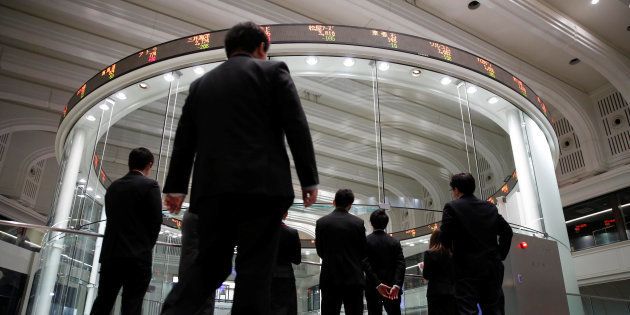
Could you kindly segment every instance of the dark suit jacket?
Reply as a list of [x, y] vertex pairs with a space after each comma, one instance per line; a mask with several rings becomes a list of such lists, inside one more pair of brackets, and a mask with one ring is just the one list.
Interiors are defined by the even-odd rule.
[[367, 254], [365, 230], [363, 220], [341, 209], [335, 209], [333, 212], [317, 220], [316, 225], [316, 247], [318, 255], [322, 260], [322, 264], [320, 276], [320, 288], [324, 289], [333, 287], [344, 286], [365, 286], [365, 277], [363, 271], [363, 265]]
[[276, 264], [273, 275], [274, 278], [294, 278], [294, 274], [292, 264], [301, 264], [301, 246], [298, 231], [282, 223], [280, 231], [279, 244]]
[[382, 230], [378, 230], [367, 236], [367, 260], [371, 268], [371, 272], [366, 272], [368, 287], [376, 287], [378, 284], [383, 283], [389, 286], [397, 285], [402, 289], [404, 281], [405, 265], [405, 260], [400, 242], [390, 236]]
[[441, 295], [454, 295], [454, 278], [452, 258], [451, 256], [429, 250], [424, 253], [424, 262], [423, 277], [429, 281], [426, 295], [427, 297]]
[[[473, 267], [481, 262], [503, 261], [509, 252], [512, 235], [512, 231], [509, 225], [498, 212], [496, 206], [487, 201], [478, 199], [473, 195], [465, 195], [446, 204], [444, 208], [441, 229], [441, 240], [444, 245], [450, 247], [453, 253], [453, 261], [456, 266], [468, 266]], [[499, 238], [497, 243], [497, 235]]]
[[106, 263], [122, 258], [131, 258], [150, 265], [152, 261], [152, 251], [159, 233], [162, 221], [162, 210], [161, 195], [158, 183], [154, 180], [132, 171], [112, 183], [107, 190], [105, 197], [105, 208], [107, 220], [100, 259], [100, 263]]
[[187, 193], [191, 170], [194, 160], [194, 170], [190, 206], [191, 212], [197, 212], [199, 197], [210, 197], [222, 195], [249, 195], [294, 198], [289, 160], [285, 147], [285, 135], [291, 150], [296, 170], [302, 187], [310, 187], [318, 184], [315, 156], [308, 124], [295, 87], [285, 62], [259, 60], [243, 54], [237, 54], [192, 83], [178, 125], [168, 174], [163, 191], [167, 193]]

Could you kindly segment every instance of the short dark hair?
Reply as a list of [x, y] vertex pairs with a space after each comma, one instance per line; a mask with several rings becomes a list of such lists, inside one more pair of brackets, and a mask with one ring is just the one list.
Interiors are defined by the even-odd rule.
[[148, 149], [143, 147], [139, 147], [134, 149], [130, 152], [128, 162], [129, 170], [141, 170], [150, 164], [154, 162], [154, 156]]
[[234, 26], [227, 32], [224, 43], [227, 57], [231, 57], [235, 52], [240, 51], [251, 53], [263, 42], [265, 51], [268, 51], [270, 44], [269, 38], [259, 25], [252, 22], [242, 22]]
[[370, 216], [370, 222], [374, 229], [379, 229], [384, 230], [389, 222], [389, 218], [385, 210], [381, 209], [374, 211]]
[[336, 192], [334, 201], [337, 208], [346, 208], [349, 206], [351, 206], [354, 200], [354, 195], [351, 189], [340, 189]]
[[452, 176], [449, 184], [452, 189], [456, 188], [463, 194], [473, 194], [475, 190], [476, 186], [474, 177], [469, 173], [460, 173]]

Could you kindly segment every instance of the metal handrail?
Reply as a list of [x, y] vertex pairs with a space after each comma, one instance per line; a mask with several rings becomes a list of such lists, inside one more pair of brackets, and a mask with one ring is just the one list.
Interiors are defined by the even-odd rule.
[[579, 297], [583, 297], [600, 300], [610, 301], [626, 303], [630, 303], [630, 299], [615, 298], [598, 296], [584, 294], [580, 294], [572, 293], [567, 292], [566, 295]]

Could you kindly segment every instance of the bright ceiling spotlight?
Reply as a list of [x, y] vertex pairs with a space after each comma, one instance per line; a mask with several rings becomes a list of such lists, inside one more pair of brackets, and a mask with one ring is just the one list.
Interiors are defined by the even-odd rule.
[[489, 104], [493, 104], [497, 103], [499, 99], [497, 97], [493, 96], [494, 97], [490, 97], [487, 101]]
[[352, 58], [345, 58], [343, 62], [343, 65], [347, 67], [351, 67], [355, 64], [355, 60]]
[[600, 2], [598, 1], [600, 0], [591, 0], [591, 4], [594, 5]]
[[312, 66], [317, 64], [318, 62], [318, 58], [314, 56], [308, 56], [305, 61], [306, 61], [307, 64]]
[[105, 111], [109, 110], [109, 106], [105, 103], [103, 103], [99, 105], [99, 108], [104, 111]]
[[448, 77], [445, 77], [441, 79], [440, 83], [443, 85], [447, 85], [451, 83], [452, 81], [452, 79]]
[[164, 75], [164, 79], [168, 82], [172, 82], [175, 78], [173, 74], [172, 73], [168, 73]]
[[87, 182], [85, 178], [83, 178], [79, 180], [79, 183], [86, 183]]
[[86, 188], [86, 191], [91, 192], [89, 191], [93, 191], [93, 188], [89, 186]]
[[477, 90], [477, 88], [473, 86], [469, 86], [466, 91], [468, 92], [466, 93], [472, 94], [476, 92]]
[[378, 65], [378, 69], [382, 71], [386, 71], [390, 68], [390, 64], [387, 62], [379, 62]]
[[97, 199], [101, 199], [102, 198], [101, 195], [95, 195], [96, 200]]
[[127, 99], [127, 98], [126, 94], [122, 92], [117, 92], [119, 93], [116, 93], [115, 97], [119, 99], [119, 100], [123, 100]]
[[87, 118], [86, 119], [89, 121], [95, 121], [96, 119], [93, 115], [89, 115], [85, 117]]
[[139, 83], [139, 87], [143, 89], [146, 89], [150, 86], [146, 83], [144, 82], [140, 82], [142, 83]]
[[206, 72], [205, 71], [201, 66], [198, 66], [193, 69], [193, 71], [198, 75], [202, 75]]
[[413, 69], [411, 72], [412, 76], [416, 77], [420, 76], [421, 72], [421, 70], [417, 69]]

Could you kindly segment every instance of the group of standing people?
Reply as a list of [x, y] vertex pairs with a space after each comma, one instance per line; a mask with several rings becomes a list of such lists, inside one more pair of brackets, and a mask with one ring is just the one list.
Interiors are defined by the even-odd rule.
[[[225, 48], [228, 60], [192, 83], [178, 125], [163, 192], [163, 203], [171, 213], [178, 214], [187, 195], [192, 171], [192, 184], [189, 209], [184, 216], [182, 254], [179, 279], [164, 301], [161, 314], [212, 314], [214, 292], [232, 272], [232, 257], [236, 245], [235, 280], [236, 286], [231, 314], [296, 314], [295, 282], [291, 265], [301, 259], [298, 232], [281, 223], [294, 199], [289, 159], [285, 146], [286, 138], [300, 183], [304, 207], [310, 207], [317, 198], [319, 180], [310, 130], [296, 89], [285, 62], [267, 60], [270, 39], [258, 25], [248, 22], [237, 24], [225, 36]], [[316, 226], [316, 249], [322, 260], [320, 283], [322, 294], [322, 315], [339, 314], [342, 303], [347, 314], [363, 314], [363, 295], [367, 299], [369, 314], [381, 314], [383, 308], [390, 314], [399, 314], [405, 263], [400, 243], [385, 232], [389, 218], [384, 210], [375, 211], [369, 218], [375, 232], [366, 237], [363, 220], [348, 213], [355, 198], [350, 189], [340, 189], [334, 197], [335, 210], [318, 220]], [[151, 278], [152, 249], [157, 240], [162, 220], [162, 201], [158, 183], [149, 177], [154, 159], [149, 149], [137, 148], [129, 154], [129, 173], [111, 184], [105, 197], [107, 223], [100, 261], [101, 269], [98, 292], [91, 314], [109, 314], [119, 291], [122, 286], [122, 314], [140, 314], [143, 297]], [[501, 260], [508, 254], [511, 231], [494, 207], [475, 198], [468, 186], [461, 186], [454, 176], [451, 186], [459, 198], [445, 206], [440, 241], [446, 249], [437, 251], [453, 261], [456, 304], [461, 314], [474, 314], [471, 302], [478, 301], [483, 305], [498, 305], [502, 270]], [[425, 276], [431, 278], [432, 263], [426, 259]], [[470, 218], [466, 214], [480, 210], [479, 216]], [[484, 228], [497, 234], [479, 234]], [[495, 235], [501, 235], [498, 246]]]

